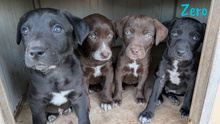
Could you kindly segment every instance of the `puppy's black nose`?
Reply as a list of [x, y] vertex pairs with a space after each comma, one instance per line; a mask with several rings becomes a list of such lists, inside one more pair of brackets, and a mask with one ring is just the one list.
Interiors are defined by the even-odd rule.
[[178, 55], [181, 56], [186, 54], [185, 50], [181, 49], [178, 49], [177, 52]]
[[31, 48], [29, 52], [29, 56], [32, 57], [41, 57], [45, 55], [45, 50], [44, 50], [41, 48]]

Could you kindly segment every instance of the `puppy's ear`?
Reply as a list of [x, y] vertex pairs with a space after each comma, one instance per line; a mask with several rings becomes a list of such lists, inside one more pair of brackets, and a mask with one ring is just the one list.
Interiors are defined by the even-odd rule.
[[27, 14], [24, 14], [20, 19], [17, 26], [17, 37], [16, 41], [19, 46], [20, 43], [22, 38], [21, 29], [22, 25], [26, 22], [27, 18]]
[[117, 35], [121, 38], [123, 38], [123, 28], [126, 21], [128, 20], [129, 16], [127, 16], [115, 22], [115, 27], [116, 35]]
[[168, 29], [162, 24], [158, 21], [159, 20], [154, 19], [154, 22], [156, 29], [155, 44], [157, 45], [166, 38], [166, 37], [168, 33]]
[[84, 40], [87, 36], [89, 32], [89, 26], [81, 19], [75, 16], [74, 16], [68, 12], [66, 11], [62, 11], [61, 9], [61, 12], [68, 20], [72, 26], [73, 28], [73, 32], [77, 41], [81, 46]]
[[173, 19], [162, 23], [169, 31], [170, 29], [174, 23], [175, 23], [178, 18], [177, 17]]

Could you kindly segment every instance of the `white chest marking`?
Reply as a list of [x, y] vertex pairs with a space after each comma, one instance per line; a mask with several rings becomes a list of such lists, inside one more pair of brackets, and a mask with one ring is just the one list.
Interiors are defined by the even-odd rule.
[[139, 66], [136, 62], [136, 60], [134, 60], [134, 62], [130, 64], [128, 64], [128, 65], [130, 69], [134, 69], [133, 75], [136, 77], [138, 77], [137, 70]]
[[101, 76], [102, 75], [101, 70], [101, 68], [105, 65], [99, 65], [101, 66], [92, 67], [94, 70], [95, 71], [93, 75], [95, 77]]
[[174, 68], [171, 72], [171, 70], [166, 70], [169, 72], [170, 76], [170, 81], [174, 84], [179, 85], [180, 84], [180, 80], [179, 75], [180, 75], [177, 71], [178, 67], [177, 64], [178, 66], [178, 61], [175, 60], [173, 64]]
[[60, 93], [54, 92], [51, 93], [53, 96], [52, 100], [49, 102], [55, 105], [59, 106], [67, 102], [68, 100], [65, 96], [69, 94], [71, 92], [75, 90], [73, 88], [72, 90], [62, 91]]

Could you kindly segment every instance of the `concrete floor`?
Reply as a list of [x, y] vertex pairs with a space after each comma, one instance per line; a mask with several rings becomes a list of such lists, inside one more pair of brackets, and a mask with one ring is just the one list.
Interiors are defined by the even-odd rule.
[[[139, 113], [145, 109], [146, 105], [137, 105], [134, 99], [135, 93], [135, 88], [134, 86], [130, 86], [125, 89], [122, 95], [123, 95], [122, 105], [109, 111], [105, 111], [101, 109], [100, 104], [101, 100], [99, 99], [100, 93], [95, 92], [95, 93], [90, 94], [91, 107], [90, 114], [90, 118], [91, 124], [141, 124], [138, 120]], [[181, 118], [179, 114], [179, 110], [182, 104], [179, 106], [175, 106], [170, 100], [165, 97], [164, 98], [164, 103], [158, 107], [156, 109], [154, 118], [152, 120], [151, 124], [186, 124], [187, 120], [183, 118]], [[157, 47], [152, 48], [152, 63], [150, 69], [150, 73], [148, 78], [146, 82], [146, 97], [148, 101], [148, 99], [151, 92], [151, 88], [154, 81], [153, 76], [153, 72], [155, 68], [158, 64], [161, 59], [161, 56], [166, 46], [165, 44], [162, 44]], [[28, 102], [26, 102], [23, 107], [22, 111], [17, 120], [17, 124], [31, 124], [32, 120], [31, 119], [31, 113], [30, 111]], [[50, 124], [77, 124], [77, 118], [74, 112], [73, 113], [69, 115], [65, 115], [61, 116], [56, 120], [52, 123], [47, 123]], [[181, 103], [183, 102], [183, 98], [179, 97]]]

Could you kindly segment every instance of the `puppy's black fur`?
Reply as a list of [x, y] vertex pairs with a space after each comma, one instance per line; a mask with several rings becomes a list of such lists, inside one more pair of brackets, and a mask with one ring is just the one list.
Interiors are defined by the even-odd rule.
[[154, 112], [157, 105], [163, 102], [163, 98], [160, 93], [162, 93], [174, 102], [174, 104], [179, 105], [179, 101], [175, 95], [184, 95], [184, 99], [183, 104], [179, 112], [182, 117], [188, 118], [194, 88], [199, 59], [197, 52], [196, 52], [199, 47], [203, 41], [205, 32], [206, 25], [201, 23], [195, 19], [189, 18], [175, 18], [175, 19], [163, 23], [169, 30], [168, 36], [166, 40], [167, 48], [164, 53], [161, 61], [156, 72], [155, 78], [156, 78], [148, 104], [145, 110], [139, 114], [139, 120], [143, 123], [150, 122], [154, 115]]
[[70, 104], [74, 109], [78, 117], [78, 124], [89, 124], [90, 122], [88, 114], [87, 101], [87, 97], [83, 86], [82, 79], [82, 71], [78, 60], [75, 56], [73, 52], [73, 41], [77, 41], [80, 45], [86, 37], [89, 31], [87, 24], [81, 19], [76, 17], [65, 11], [55, 9], [47, 8], [38, 9], [30, 11], [21, 17], [17, 27], [17, 44], [19, 44], [22, 40], [26, 48], [25, 55], [25, 63], [28, 68], [31, 68], [31, 80], [29, 85], [28, 98], [32, 114], [33, 124], [46, 124], [46, 118], [45, 111], [49, 105], [54, 105], [60, 107], [64, 104], [70, 102]]

